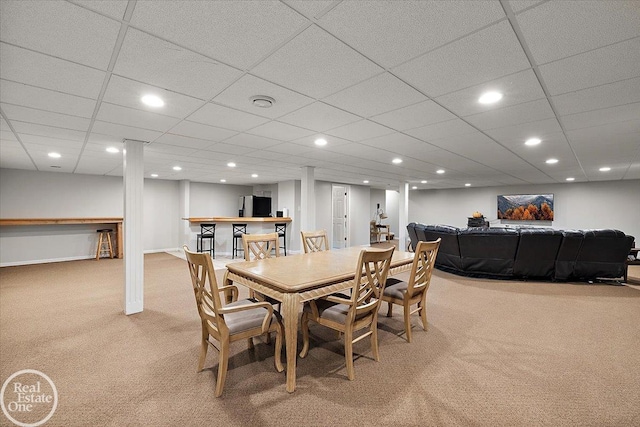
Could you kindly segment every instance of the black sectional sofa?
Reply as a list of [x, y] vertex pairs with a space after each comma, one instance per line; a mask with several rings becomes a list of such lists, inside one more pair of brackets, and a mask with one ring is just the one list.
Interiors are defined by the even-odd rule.
[[560, 281], [587, 281], [599, 278], [622, 278], [625, 270], [625, 262], [635, 238], [617, 230], [604, 229], [596, 230], [558, 230], [547, 228], [459, 228], [447, 225], [429, 225], [410, 223], [407, 227], [411, 241], [411, 248], [414, 249], [418, 241], [431, 241], [442, 238], [436, 261], [436, 268], [458, 274], [479, 277], [536, 279]]

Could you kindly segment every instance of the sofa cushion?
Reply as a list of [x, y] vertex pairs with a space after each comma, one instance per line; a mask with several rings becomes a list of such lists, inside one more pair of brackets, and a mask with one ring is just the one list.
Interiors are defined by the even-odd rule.
[[520, 237], [514, 264], [513, 271], [515, 276], [526, 278], [552, 278], [554, 271], [556, 258], [563, 238], [562, 231], [546, 228], [528, 228], [526, 229], [520, 229]]
[[628, 254], [633, 244], [634, 238], [631, 236], [627, 236], [619, 230], [603, 229], [601, 230], [583, 230], [584, 239], [577, 255], [574, 270], [574, 276], [579, 279], [588, 280], [598, 278], [619, 278], [624, 275], [625, 263]]
[[422, 241], [434, 241], [441, 237], [441, 241], [435, 263], [436, 267], [447, 270], [460, 271], [462, 267], [458, 237], [459, 228], [446, 225], [426, 225], [428, 226], [417, 227], [418, 239]]
[[519, 234], [518, 230], [509, 228], [469, 228], [460, 230], [458, 237], [463, 270], [467, 272], [474, 273], [483, 273], [496, 276], [509, 277], [513, 275], [513, 267], [519, 239]]

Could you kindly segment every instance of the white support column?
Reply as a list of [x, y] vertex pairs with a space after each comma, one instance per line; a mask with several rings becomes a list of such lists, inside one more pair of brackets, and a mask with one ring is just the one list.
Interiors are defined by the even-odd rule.
[[143, 142], [125, 139], [123, 155], [124, 175], [124, 247], [125, 269], [125, 292], [124, 311], [126, 315], [134, 314], [143, 311], [144, 269], [143, 240], [143, 187], [144, 181]]
[[399, 198], [398, 202], [399, 212], [398, 218], [399, 222], [399, 232], [398, 234], [399, 250], [404, 251], [406, 250], [408, 242], [408, 234], [407, 230], [408, 220], [409, 194], [409, 183], [405, 183], [400, 185], [399, 192]]
[[315, 178], [314, 176], [315, 168], [310, 166], [302, 167], [301, 194], [301, 214], [300, 229], [306, 231], [311, 230], [315, 230], [316, 219], [315, 198]]
[[181, 180], [179, 184], [179, 205], [180, 219], [179, 217], [180, 225], [179, 223], [180, 237], [179, 250], [182, 251], [182, 245], [188, 245], [192, 251], [195, 249], [191, 247], [191, 228], [188, 220], [183, 220], [183, 218], [190, 218], [190, 180]]

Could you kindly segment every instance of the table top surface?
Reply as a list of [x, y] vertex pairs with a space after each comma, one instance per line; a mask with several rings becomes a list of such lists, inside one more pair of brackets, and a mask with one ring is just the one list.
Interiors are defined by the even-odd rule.
[[[261, 260], [227, 264], [229, 272], [253, 279], [261, 283], [286, 293], [303, 291], [348, 280], [354, 277], [360, 252], [364, 249], [373, 250], [381, 250], [368, 246], [357, 246], [349, 248], [277, 257]], [[391, 264], [392, 268], [410, 264], [413, 260], [415, 254], [408, 252], [394, 251]]]
[[187, 220], [191, 223], [261, 223], [287, 223], [293, 220], [289, 217], [190, 217], [188, 218], [182, 218], [183, 220]]

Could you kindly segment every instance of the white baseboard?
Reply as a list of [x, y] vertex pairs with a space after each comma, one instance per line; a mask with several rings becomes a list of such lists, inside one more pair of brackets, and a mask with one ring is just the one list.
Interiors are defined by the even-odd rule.
[[95, 255], [91, 256], [79, 256], [59, 258], [46, 259], [34, 260], [29, 260], [10, 262], [0, 262], [0, 267], [6, 267], [15, 266], [28, 265], [48, 263], [61, 262], [70, 261], [91, 259], [95, 259]]

